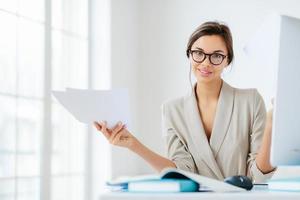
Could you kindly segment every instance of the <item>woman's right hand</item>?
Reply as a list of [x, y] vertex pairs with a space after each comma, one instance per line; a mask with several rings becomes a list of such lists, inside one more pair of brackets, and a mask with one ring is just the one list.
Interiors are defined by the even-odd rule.
[[107, 123], [105, 122], [96, 122], [95, 120], [94, 125], [98, 131], [100, 131], [106, 138], [109, 142], [110, 144], [131, 149], [137, 141], [137, 139], [126, 129], [126, 125], [121, 123], [122, 122], [117, 123], [112, 129], [107, 128]]
[[136, 139], [126, 128], [127, 127], [120, 122], [114, 128], [110, 129], [107, 128], [107, 123], [105, 122], [94, 122], [94, 125], [97, 129], [99, 131], [105, 136], [110, 143], [111, 144], [122, 147], [126, 147], [140, 156], [156, 169], [159, 172], [165, 168], [169, 167], [176, 168], [176, 165], [170, 160], [161, 156], [158, 154], [152, 151], [145, 146]]

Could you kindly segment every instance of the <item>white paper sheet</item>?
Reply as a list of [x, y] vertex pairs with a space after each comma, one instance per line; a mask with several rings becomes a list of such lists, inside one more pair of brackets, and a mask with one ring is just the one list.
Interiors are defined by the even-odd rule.
[[120, 121], [128, 127], [130, 126], [130, 118], [129, 97], [127, 89], [101, 90], [87, 90], [81, 89], [67, 88], [66, 91], [52, 91], [52, 93], [59, 103], [79, 121], [83, 123], [90, 124], [96, 121], [107, 121], [108, 127], [111, 128], [119, 121]]

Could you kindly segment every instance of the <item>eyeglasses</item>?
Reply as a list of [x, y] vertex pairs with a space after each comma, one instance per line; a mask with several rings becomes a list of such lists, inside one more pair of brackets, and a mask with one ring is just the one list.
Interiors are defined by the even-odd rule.
[[209, 58], [209, 60], [212, 65], [220, 65], [227, 56], [219, 53], [215, 53], [209, 54], [202, 52], [204, 51], [196, 50], [190, 50], [190, 54], [191, 54], [193, 60], [197, 63], [202, 63], [206, 58], [207, 55]]

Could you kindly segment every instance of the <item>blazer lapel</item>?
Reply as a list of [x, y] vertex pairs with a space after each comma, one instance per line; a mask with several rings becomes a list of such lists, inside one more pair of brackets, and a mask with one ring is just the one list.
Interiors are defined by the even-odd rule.
[[213, 153], [204, 130], [200, 116], [194, 90], [193, 90], [191, 95], [187, 96], [185, 102], [185, 114], [187, 119], [188, 128], [191, 134], [190, 137], [191, 135], [190, 142], [194, 145], [190, 145], [189, 148], [196, 162], [200, 162], [199, 158], [201, 158], [201, 161], [205, 162], [207, 166], [208, 166], [218, 179], [224, 179], [224, 177], [215, 159], [214, 153]]
[[216, 158], [222, 144], [228, 131], [228, 129], [230, 124], [233, 111], [234, 99], [234, 89], [225, 82], [223, 81], [222, 87], [219, 98], [216, 111], [213, 127], [211, 136], [210, 141], [210, 145], [213, 152], [215, 158]]

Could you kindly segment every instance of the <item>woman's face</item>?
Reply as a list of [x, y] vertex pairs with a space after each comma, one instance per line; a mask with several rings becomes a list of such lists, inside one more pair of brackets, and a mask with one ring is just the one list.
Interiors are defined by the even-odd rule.
[[[191, 48], [191, 52], [194, 52], [190, 56], [190, 60], [193, 72], [198, 82], [203, 82], [208, 83], [217, 80], [221, 78], [221, 74], [224, 68], [227, 67], [227, 56], [226, 58], [228, 52], [224, 41], [222, 37], [217, 35], [207, 35], [201, 37], [194, 42]], [[209, 60], [209, 55], [204, 55], [203, 53], [207, 54], [211, 54], [210, 58]]]

